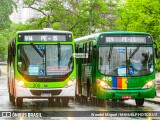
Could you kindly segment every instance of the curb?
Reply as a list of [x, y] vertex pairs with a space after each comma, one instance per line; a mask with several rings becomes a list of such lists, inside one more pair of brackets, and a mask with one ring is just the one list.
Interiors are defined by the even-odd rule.
[[151, 100], [149, 99], [145, 99], [145, 101], [157, 104], [160, 104], [160, 101]]

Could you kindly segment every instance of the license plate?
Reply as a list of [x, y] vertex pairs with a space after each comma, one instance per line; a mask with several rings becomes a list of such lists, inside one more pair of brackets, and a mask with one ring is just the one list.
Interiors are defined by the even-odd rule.
[[50, 97], [51, 95], [51, 93], [41, 93], [41, 96], [46, 97]]
[[131, 99], [131, 96], [122, 96], [122, 99]]

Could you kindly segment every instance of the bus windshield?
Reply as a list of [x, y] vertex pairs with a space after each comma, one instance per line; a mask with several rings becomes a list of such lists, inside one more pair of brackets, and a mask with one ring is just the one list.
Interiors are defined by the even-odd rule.
[[58, 44], [50, 45], [35, 45], [31, 44], [29, 45], [19, 45], [18, 48], [18, 70], [21, 74], [28, 75], [64, 75], [72, 71], [73, 67], [73, 59], [72, 54], [73, 52], [72, 45], [62, 45]]
[[147, 75], [152, 73], [154, 69], [153, 68], [153, 48], [151, 47], [139, 47], [141, 46], [133, 47], [116, 47], [111, 46], [107, 47], [99, 47], [99, 59], [98, 66], [99, 72], [106, 75], [119, 76], [136, 76]]

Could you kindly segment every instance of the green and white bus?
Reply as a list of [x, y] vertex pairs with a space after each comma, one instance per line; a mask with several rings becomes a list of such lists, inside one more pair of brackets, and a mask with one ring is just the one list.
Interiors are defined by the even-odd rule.
[[43, 98], [47, 99], [51, 102], [56, 101], [60, 103], [64, 106], [67, 106], [70, 97], [75, 97], [76, 75], [76, 69], [75, 58], [72, 57], [75, 50], [74, 41], [72, 32], [68, 31], [58, 31], [50, 29], [45, 29], [41, 30], [34, 30], [18, 31], [16, 34], [14, 39], [9, 43], [8, 48], [8, 85], [9, 99], [15, 106], [15, 102], [18, 107], [22, 107], [24, 97], [25, 98], [38, 99]]
[[142, 106], [144, 102], [144, 98], [154, 98], [156, 94], [155, 85], [155, 56], [156, 56], [154, 47], [154, 43], [150, 34], [141, 32], [114, 31], [112, 32], [106, 32], [94, 34], [75, 39], [76, 48], [76, 52], [80, 54], [80, 53], [84, 53], [87, 58], [83, 57], [77, 59], [77, 75], [78, 80], [77, 85], [77, 96], [82, 98], [83, 102], [88, 100], [95, 104], [95, 102], [101, 105], [103, 100], [108, 99], [112, 100], [114, 106], [118, 100], [121, 101], [131, 99], [135, 99], [136, 105], [138, 106]]

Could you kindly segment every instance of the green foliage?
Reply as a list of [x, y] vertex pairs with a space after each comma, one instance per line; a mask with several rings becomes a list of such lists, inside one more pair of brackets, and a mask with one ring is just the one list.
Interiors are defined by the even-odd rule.
[[160, 59], [156, 59], [156, 64], [155, 69], [160, 72]]
[[[9, 16], [12, 12], [14, 5], [12, 0], [0, 0], [0, 17], [2, 18], [0, 21], [0, 39], [6, 42], [5, 43], [1, 42], [0, 43], [1, 48], [0, 51], [4, 51], [6, 53], [6, 49], [7, 49], [6, 45], [12, 38], [16, 32], [20, 30], [37, 29], [41, 29], [47, 27], [51, 27], [57, 30], [68, 30], [74, 33], [75, 38], [97, 32], [113, 30], [141, 31], [150, 33], [153, 37], [159, 48], [160, 46], [160, 39], [159, 35], [160, 31], [160, 8], [159, 10], [160, 1], [158, 0], [118, 0], [60, 0], [23, 0], [25, 7], [31, 8], [43, 14], [43, 18], [33, 18], [28, 20], [26, 24], [10, 24]], [[0, 58], [5, 59], [5, 55], [3, 56], [3, 52], [0, 52]], [[37, 5], [38, 7], [34, 7]]]
[[160, 1], [158, 0], [133, 0], [126, 0], [126, 2], [122, 4], [121, 5], [118, 9], [119, 15], [119, 17], [116, 22], [119, 30], [137, 31], [141, 31], [151, 33], [155, 40], [159, 36], [160, 30], [160, 11], [159, 7]]
[[[118, 6], [117, 12], [119, 15], [118, 19], [116, 21], [116, 25], [117, 23], [118, 30], [137, 31], [147, 32], [152, 35], [154, 40], [157, 44], [158, 48], [160, 45], [160, 36], [159, 38], [160, 32], [160, 9], [159, 4], [160, 6], [160, 1], [158, 0], [127, 0]], [[158, 65], [157, 63], [156, 67], [159, 71], [160, 69], [159, 62], [160, 60], [158, 59], [157, 60]]]
[[13, 7], [15, 7], [16, 6], [14, 2], [12, 1], [14, 0], [0, 0], [0, 19], [1, 17], [0, 22], [0, 28], [1, 30], [5, 28], [9, 27], [9, 25], [11, 22], [9, 18], [9, 16], [13, 11]]
[[0, 3], [0, 19], [1, 17], [0, 22], [0, 61], [5, 61], [7, 58], [7, 46], [9, 38], [9, 34], [8, 29], [10, 26], [9, 26], [11, 22], [9, 18], [9, 16], [13, 11], [13, 7], [16, 7], [15, 2], [14, 4], [13, 0], [1, 0]]
[[112, 1], [108, 2], [105, 0], [46, 0], [45, 2], [41, 2], [41, 6], [37, 8], [33, 6], [37, 4], [41, 0], [24, 0], [25, 6], [29, 7], [42, 13], [44, 16], [43, 18], [35, 19], [36, 18], [29, 20], [30, 25], [31, 24], [35, 24], [33, 25], [37, 28], [51, 27], [54, 29], [63, 30], [67, 30], [72, 31], [75, 35], [76, 37], [85, 35], [90, 34], [95, 32], [106, 31], [110, 29], [114, 29], [115, 27], [114, 23], [115, 19], [113, 16], [111, 19], [110, 15], [113, 15], [116, 7], [116, 3], [110, 2]]
[[0, 36], [0, 41], [1, 39], [0, 46], [0, 61], [2, 61], [6, 60], [7, 56], [6, 57], [7, 48], [7, 44], [6, 37], [2, 36]]

